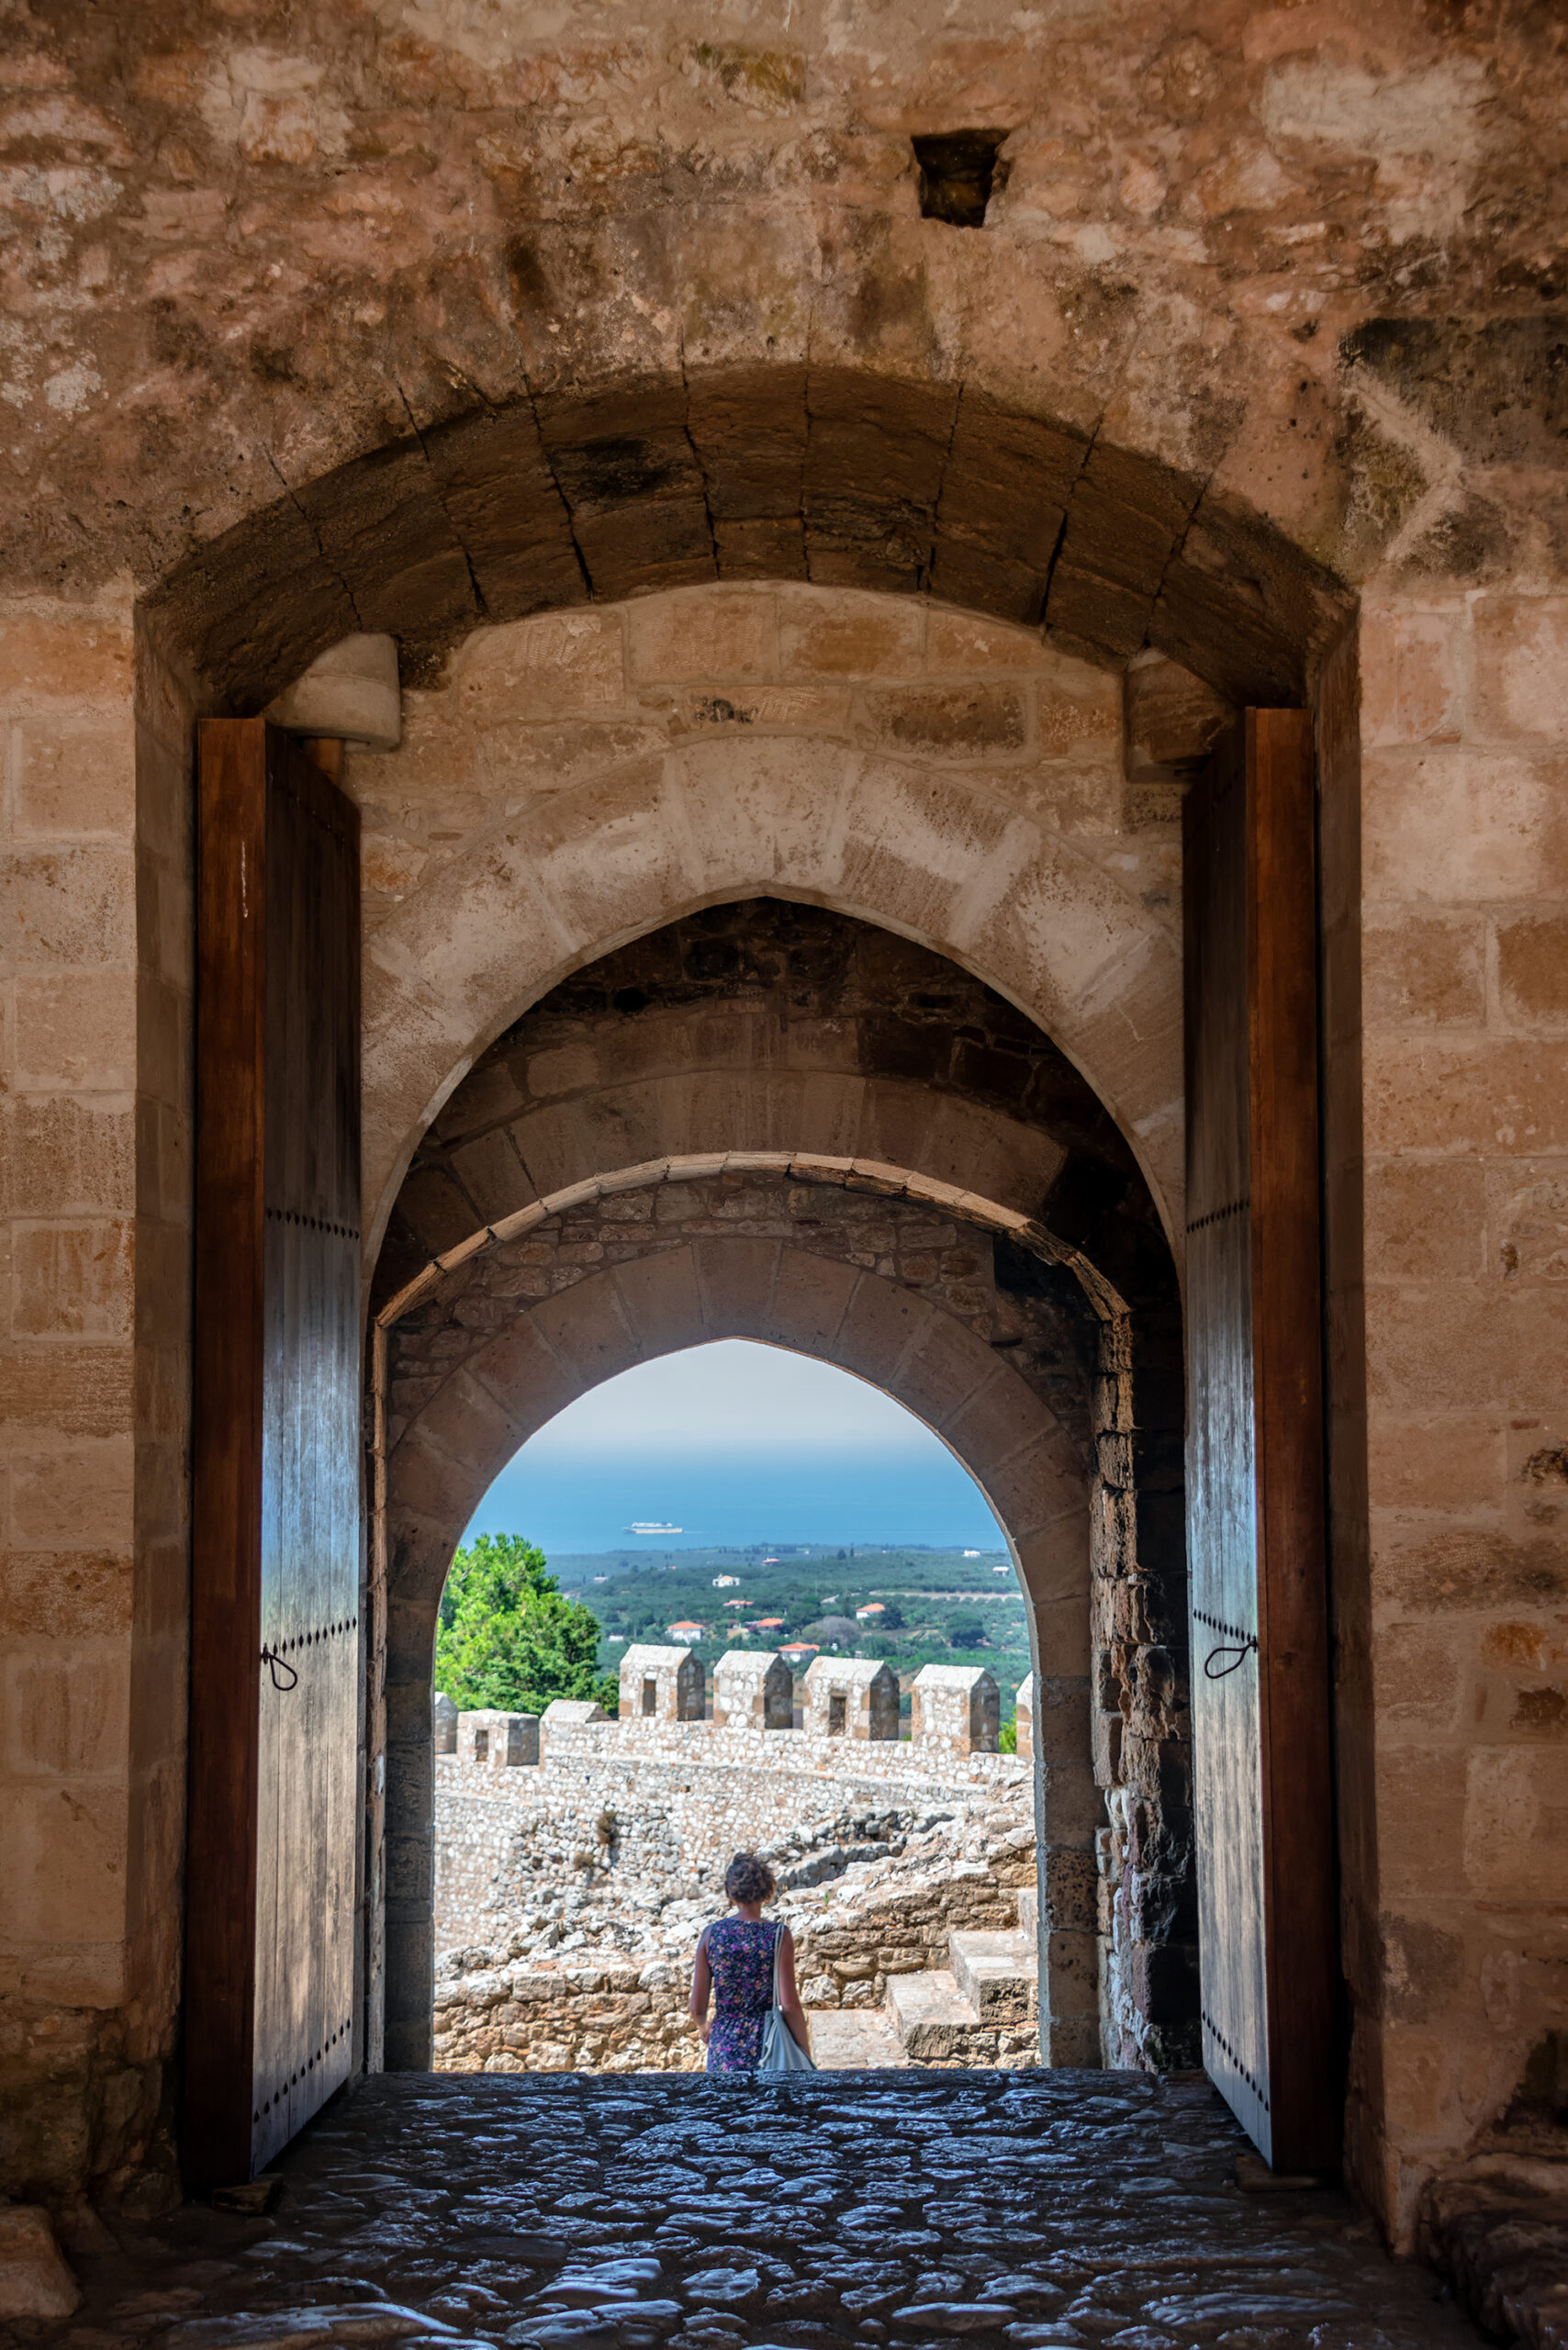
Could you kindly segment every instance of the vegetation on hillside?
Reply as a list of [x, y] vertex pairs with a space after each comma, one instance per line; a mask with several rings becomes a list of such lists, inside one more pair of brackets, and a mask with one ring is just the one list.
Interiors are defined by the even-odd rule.
[[481, 1535], [455, 1554], [440, 1606], [433, 1684], [462, 1710], [491, 1708], [515, 1712], [539, 1712], [555, 1697], [596, 1699], [610, 1714], [618, 1710], [615, 1675], [599, 1673], [597, 1662], [601, 1636], [599, 1620], [586, 1606], [562, 1595], [542, 1550], [519, 1535]]
[[[697, 1649], [709, 1671], [727, 1648], [776, 1648], [794, 1638], [889, 1662], [904, 1685], [927, 1662], [985, 1663], [1000, 1684], [1005, 1719], [1017, 1687], [1031, 1667], [1023, 1594], [1003, 1551], [868, 1547], [771, 1545], [559, 1555], [556, 1563], [566, 1587], [588, 1598], [604, 1626], [599, 1669], [613, 1671], [632, 1641], [666, 1642], [670, 1626], [692, 1619], [705, 1627], [702, 1638], [678, 1637]], [[881, 1611], [857, 1622], [854, 1611], [874, 1603]]]

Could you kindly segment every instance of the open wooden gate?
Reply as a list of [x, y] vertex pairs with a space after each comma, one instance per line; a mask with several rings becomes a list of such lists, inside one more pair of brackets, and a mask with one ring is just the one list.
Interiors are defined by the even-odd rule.
[[1185, 834], [1188, 1404], [1187, 1493], [1196, 1828], [1204, 2065], [1264, 2155], [1277, 2170], [1327, 2170], [1338, 2165], [1339, 2121], [1323, 1467], [1313, 754], [1308, 713], [1256, 710], [1189, 799]]
[[359, 1406], [359, 865], [357, 810], [291, 738], [255, 720], [205, 722], [199, 743], [194, 1528], [184, 2157], [192, 2183], [234, 2182], [260, 2169], [347, 2076], [352, 2059], [360, 1580]]

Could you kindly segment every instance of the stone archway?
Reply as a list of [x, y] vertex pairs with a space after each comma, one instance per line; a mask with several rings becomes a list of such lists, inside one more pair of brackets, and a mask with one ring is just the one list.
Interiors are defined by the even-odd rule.
[[[1185, 1571], [1181, 1505], [1182, 1416], [1176, 1272], [1153, 1199], [1115, 1123], [1052, 1039], [951, 961], [901, 938], [811, 905], [765, 899], [716, 907], [646, 935], [576, 974], [499, 1036], [452, 1095], [405, 1177], [377, 1270], [379, 1452], [412, 1462], [445, 1410], [470, 1435], [491, 1416], [481, 1396], [442, 1403], [399, 1361], [398, 1327], [434, 1312], [443, 1350], [461, 1361], [471, 1343], [464, 1315], [500, 1309], [462, 1305], [463, 1270], [586, 1212], [589, 1201], [730, 1172], [792, 1181], [808, 1218], [833, 1184], [964, 1224], [984, 1259], [981, 1279], [1016, 1307], [1051, 1292], [1069, 1312], [1053, 1362], [1033, 1361], [1034, 1392], [1054, 1411], [1079, 1415], [1086, 1436], [1075, 1478], [1092, 1527], [1092, 1585], [1072, 1639], [1093, 1646], [1095, 1686], [1089, 1716], [1077, 1693], [1051, 1727], [1063, 1764], [1098, 1778], [1092, 1819], [1109, 1833], [1100, 1960], [1108, 2062], [1181, 2061], [1192, 1971], [1182, 1888], [1190, 1858], [1184, 1798]], [[434, 1528], [388, 1527], [387, 1572], [395, 1578], [399, 1539], [442, 1580], [466, 1513], [456, 1502]], [[428, 1651], [387, 1658], [389, 1713], [399, 1719], [429, 1699]], [[540, 1298], [554, 1276], [520, 1266], [514, 1289]], [[1015, 1363], [1021, 1321], [988, 1332]], [[625, 1225], [603, 1235], [612, 1257], [626, 1255]], [[937, 1272], [927, 1249], [916, 1293]]]
[[[167, 570], [156, 606], [202, 672], [234, 707], [259, 707], [327, 644], [357, 627], [398, 633], [420, 678], [435, 676], [448, 650], [481, 622], [709, 581], [767, 577], [923, 594], [1052, 632], [1114, 662], [1152, 643], [1240, 700], [1295, 699], [1308, 662], [1339, 634], [1349, 610], [1342, 590], [1316, 559], [1193, 463], [1170, 462], [1167, 429], [1134, 446], [1124, 396], [1112, 420], [1029, 405], [995, 379], [994, 352], [970, 354], [968, 375], [939, 382], [880, 364], [874, 333], [830, 364], [762, 364], [629, 369], [621, 352], [601, 373], [586, 349], [573, 377], [569, 343], [538, 353], [555, 378], [547, 393], [515, 380], [510, 397], [476, 408], [448, 395], [423, 430], [394, 433], [267, 503]], [[570, 302], [578, 345], [591, 342], [597, 300]], [[344, 434], [339, 418], [309, 420], [314, 443]], [[778, 291], [794, 300], [794, 255]]]
[[[980, 979], [1047, 1034], [1119, 1125], [1152, 1190], [1173, 1245], [1181, 1227], [1181, 954], [1175, 911], [1180, 793], [1170, 788], [1156, 822], [1126, 806], [1120, 691], [1102, 672], [1043, 647], [1031, 632], [865, 596], [783, 587], [703, 590], [600, 613], [564, 614], [476, 632], [463, 644], [442, 689], [413, 698], [405, 747], [349, 767], [386, 886], [376, 898], [365, 947], [365, 1229], [376, 1245], [410, 1154], [478, 1054], [540, 997], [607, 951], [709, 905], [763, 896], [831, 908], [927, 947]], [[398, 822], [393, 809], [435, 809], [437, 830]], [[734, 672], [793, 680], [746, 697]], [[695, 698], [686, 678], [715, 680]]]
[[[525, 1440], [577, 1395], [637, 1363], [721, 1337], [749, 1337], [831, 1362], [877, 1384], [937, 1432], [980, 1485], [1006, 1532], [1028, 1608], [1036, 1684], [1045, 1905], [1043, 2016], [1051, 2062], [1094, 2063], [1101, 2046], [1095, 1941], [1093, 1835], [1103, 1814], [1091, 1768], [1089, 1645], [1096, 1424], [1105, 1412], [1092, 1382], [1106, 1347], [1070, 1271], [1057, 1297], [1020, 1301], [999, 1292], [979, 1249], [946, 1288], [913, 1278], [912, 1262], [979, 1225], [947, 1200], [855, 1187], [840, 1172], [737, 1153], [733, 1165], [633, 1171], [540, 1207], [390, 1304], [378, 1334], [377, 1481], [387, 1637], [386, 2056], [393, 2067], [429, 2064], [433, 1854], [430, 1674], [437, 1609], [454, 1545], [492, 1478]], [[1075, 1408], [1065, 1392], [1063, 1349], [1076, 1340], [1082, 1371]], [[549, 1295], [523, 1296], [518, 1280], [549, 1259]], [[860, 1260], [872, 1230], [898, 1269], [885, 1273]], [[590, 1231], [610, 1234], [622, 1261], [600, 1267]], [[790, 1212], [808, 1191], [816, 1214], [803, 1229]], [[739, 1231], [730, 1222], [737, 1203], [750, 1207]]]

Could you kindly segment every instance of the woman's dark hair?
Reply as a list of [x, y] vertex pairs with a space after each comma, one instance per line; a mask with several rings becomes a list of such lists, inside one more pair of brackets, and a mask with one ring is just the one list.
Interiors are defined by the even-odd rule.
[[772, 1872], [764, 1862], [754, 1853], [743, 1852], [735, 1855], [725, 1874], [724, 1889], [729, 1898], [737, 1903], [764, 1903], [771, 1899], [777, 1891], [777, 1883]]

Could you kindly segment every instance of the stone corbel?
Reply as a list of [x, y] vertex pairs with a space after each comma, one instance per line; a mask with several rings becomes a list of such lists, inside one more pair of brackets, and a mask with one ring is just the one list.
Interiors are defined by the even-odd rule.
[[318, 656], [301, 676], [269, 704], [263, 714], [276, 727], [303, 737], [342, 742], [368, 751], [386, 752], [398, 748], [402, 730], [397, 640], [389, 634], [355, 633], [342, 639]]

